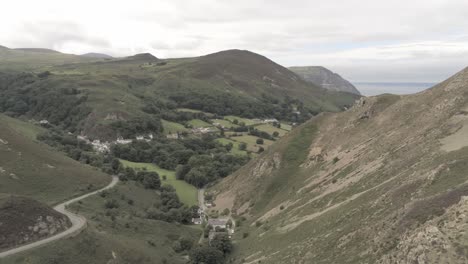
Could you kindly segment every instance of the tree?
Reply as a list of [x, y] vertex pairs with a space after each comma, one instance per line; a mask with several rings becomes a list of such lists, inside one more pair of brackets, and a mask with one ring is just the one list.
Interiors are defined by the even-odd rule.
[[229, 254], [232, 250], [233, 247], [232, 242], [229, 237], [228, 234], [222, 233], [224, 234], [218, 234], [210, 241], [210, 245], [215, 248], [222, 252], [223, 252], [224, 255]]
[[263, 147], [259, 147], [258, 152], [259, 153], [260, 153], [264, 152], [264, 148]]
[[274, 136], [272, 137], [278, 137], [279, 136], [279, 132], [278, 131], [274, 131], [272, 135]]
[[256, 144], [261, 145], [265, 144], [264, 143], [264, 140], [262, 138], [258, 138], [256, 141]]
[[190, 253], [190, 257], [191, 261], [195, 264], [218, 264], [223, 263], [224, 259], [223, 252], [213, 247], [208, 246], [206, 245], [202, 245], [204, 246], [199, 246], [192, 249]]
[[143, 182], [142, 182], [145, 188], [150, 189], [159, 189], [161, 186], [161, 182], [159, 176], [156, 172], [145, 172], [143, 178]]
[[239, 150], [244, 151], [247, 149], [247, 144], [243, 142], [238, 145]]

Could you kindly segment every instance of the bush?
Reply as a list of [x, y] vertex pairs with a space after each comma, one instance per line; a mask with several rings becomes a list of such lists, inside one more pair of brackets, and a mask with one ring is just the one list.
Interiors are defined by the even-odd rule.
[[114, 199], [110, 200], [107, 200], [104, 205], [105, 208], [108, 209], [112, 209], [117, 208], [119, 207], [119, 203]]
[[274, 131], [272, 135], [274, 136], [272, 137], [279, 137], [279, 132], [278, 131]]
[[265, 144], [264, 143], [264, 140], [262, 138], [258, 138], [256, 141], [256, 144], [261, 145]]

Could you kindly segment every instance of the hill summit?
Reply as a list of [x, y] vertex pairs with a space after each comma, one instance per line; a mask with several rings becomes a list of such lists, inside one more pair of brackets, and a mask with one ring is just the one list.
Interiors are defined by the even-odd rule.
[[390, 95], [363, 98], [346, 112], [320, 114], [285, 137], [259, 157], [213, 188], [211, 192], [215, 197], [216, 210], [230, 209], [240, 219], [247, 219], [238, 232], [238, 249], [233, 257], [251, 263], [370, 263], [468, 263], [468, 238], [466, 234], [468, 210], [468, 108], [468, 68], [446, 81], [421, 93], [406, 96]]

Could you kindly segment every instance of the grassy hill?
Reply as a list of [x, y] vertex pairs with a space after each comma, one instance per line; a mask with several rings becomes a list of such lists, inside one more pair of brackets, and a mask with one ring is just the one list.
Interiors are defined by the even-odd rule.
[[[231, 50], [194, 58], [161, 60], [150, 54], [138, 54], [127, 58], [107, 59], [97, 59], [52, 52], [24, 50], [0, 49], [0, 68], [8, 72], [0, 75], [0, 94], [9, 102], [0, 102], [0, 111], [41, 119], [46, 119], [71, 131], [105, 139], [114, 138], [119, 134], [112, 123], [154, 118], [174, 122], [181, 115], [180, 108], [187, 108], [222, 115], [233, 115], [250, 118], [275, 117], [279, 119], [298, 120], [302, 121], [317, 113], [324, 111], [340, 111], [345, 107], [351, 105], [359, 97], [351, 94], [331, 92], [304, 81], [287, 69], [262, 56], [247, 51]], [[34, 73], [13, 73], [26, 70]], [[160, 133], [159, 131], [143, 131], [147, 132]], [[43, 109], [47, 103], [49, 109]], [[74, 120], [67, 120], [72, 115]], [[67, 108], [67, 104], [75, 107]], [[61, 118], [56, 116], [62, 112]]]
[[466, 216], [468, 212], [468, 142], [467, 138], [468, 116], [468, 68], [448, 80], [424, 92], [408, 96], [386, 95], [361, 99], [352, 109], [342, 113], [320, 115], [286, 135], [263, 154], [210, 190], [216, 195], [217, 210], [231, 209], [241, 225], [235, 236], [236, 249], [231, 257], [232, 263], [441, 263], [467, 263], [468, 237], [463, 230], [467, 226]]
[[34, 48], [12, 49], [0, 46], [0, 71], [34, 71], [39, 69], [46, 70], [49, 66], [93, 61], [100, 60], [92, 57], [86, 57], [61, 53], [57, 51], [46, 49]]
[[91, 167], [83, 165], [53, 150], [49, 147], [34, 140], [36, 134], [40, 132], [42, 129], [29, 123], [23, 122], [1, 115], [0, 117], [0, 193], [12, 194], [26, 196], [51, 205], [56, 204], [68, 198], [82, 194], [106, 185], [110, 180], [109, 176], [98, 171]]

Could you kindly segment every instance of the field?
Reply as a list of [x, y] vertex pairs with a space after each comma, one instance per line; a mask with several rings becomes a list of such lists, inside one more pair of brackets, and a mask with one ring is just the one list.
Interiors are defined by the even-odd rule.
[[164, 134], [169, 135], [167, 134], [171, 134], [179, 132], [186, 132], [190, 130], [186, 128], [181, 124], [164, 120], [162, 120], [162, 122], [164, 130]]
[[64, 154], [56, 152], [47, 145], [33, 141], [34, 135], [41, 129], [29, 124], [0, 115], [0, 193], [11, 193], [30, 197], [50, 205], [56, 204], [68, 198], [82, 194], [106, 185], [110, 182], [110, 177], [94, 168], [80, 163], [64, 156]]
[[230, 116], [226, 116], [223, 118], [231, 122], [232, 122], [237, 119], [239, 123], [242, 122], [243, 122], [248, 126], [252, 125], [259, 124], [262, 122], [260, 121], [255, 121], [251, 119], [245, 118], [243, 118], [238, 116], [228, 115]]
[[245, 151], [239, 150], [239, 147], [240, 143], [230, 139], [224, 138], [219, 138], [215, 140], [219, 141], [218, 142], [224, 145], [226, 145], [230, 143], [233, 144], [233, 147], [230, 152], [233, 154], [238, 155], [247, 155], [249, 154]]
[[[181, 201], [185, 204], [189, 206], [198, 205], [198, 194], [197, 190], [194, 186], [187, 183], [185, 181], [177, 180], [175, 176], [175, 172], [173, 171], [163, 169], [154, 164], [148, 163], [137, 163], [124, 160], [120, 160], [125, 167], [130, 167], [136, 169], [145, 169], [149, 171], [153, 171], [157, 172], [160, 176], [162, 183], [171, 185], [175, 188], [178, 195]], [[165, 175], [167, 179], [165, 181], [161, 178]]]
[[[87, 229], [77, 236], [62, 240], [58, 242], [2, 260], [2, 264], [24, 263], [31, 264], [42, 264], [57, 263], [78, 264], [87, 263], [91, 264], [114, 263], [140, 263], [144, 264], [155, 263], [170, 263], [181, 264], [187, 262], [181, 255], [176, 253], [172, 247], [175, 242], [182, 237], [197, 241], [200, 235], [200, 231], [189, 226], [148, 219], [144, 218], [145, 210], [160, 201], [159, 195], [154, 191], [144, 189], [132, 182], [118, 184], [115, 188], [107, 192], [105, 197], [99, 195], [88, 198], [79, 203], [72, 205], [72, 210], [76, 211], [85, 216], [89, 220]], [[115, 200], [119, 205], [118, 209], [105, 209], [104, 205], [107, 200]], [[132, 205], [127, 201], [132, 200]]]
[[255, 127], [256, 128], [261, 131], [263, 131], [269, 133], [271, 136], [274, 132], [278, 132], [279, 133], [279, 137], [281, 137], [288, 133], [288, 130], [282, 129], [283, 128], [278, 128], [270, 124], [262, 124]]
[[236, 125], [227, 120], [219, 119], [212, 119], [211, 121], [214, 123], [218, 123], [228, 129], [232, 127], [238, 127], [238, 125]]
[[195, 119], [188, 121], [188, 125], [189, 124], [194, 128], [211, 127], [213, 127], [213, 125], [202, 120], [198, 119]]
[[259, 145], [256, 143], [257, 137], [249, 135], [244, 135], [240, 136], [232, 137], [230, 139], [237, 142], [242, 142], [247, 144], [247, 150], [254, 152], [257, 152], [259, 147], [261, 146], [261, 147], [265, 148], [271, 145], [274, 141], [264, 139], [264, 143], [263, 145]]

